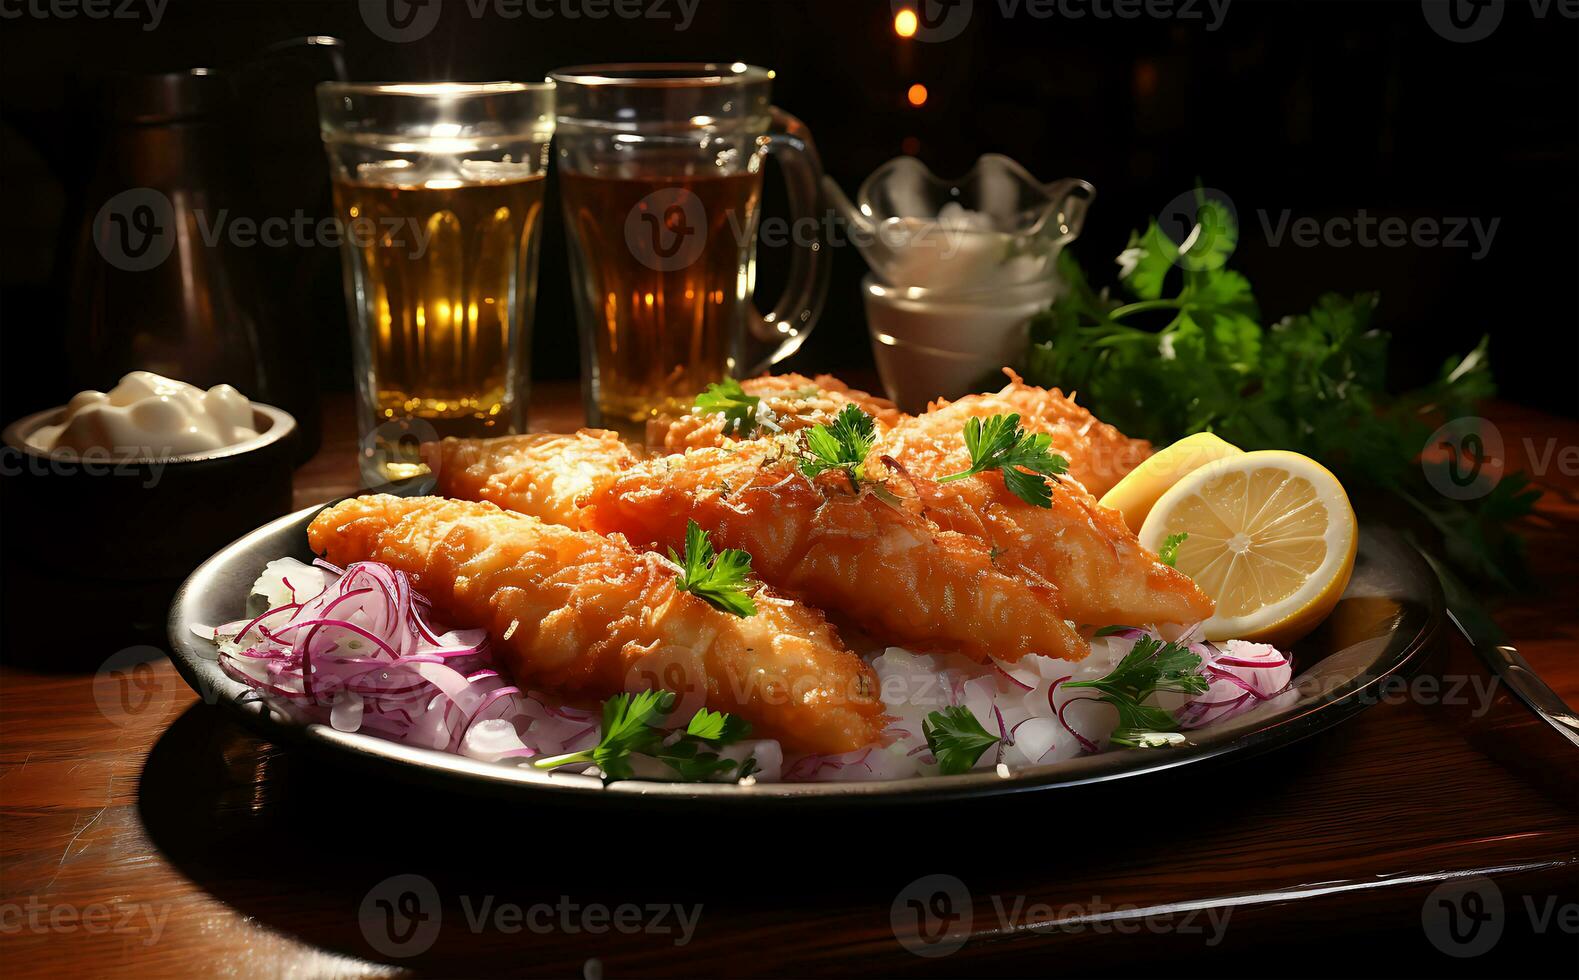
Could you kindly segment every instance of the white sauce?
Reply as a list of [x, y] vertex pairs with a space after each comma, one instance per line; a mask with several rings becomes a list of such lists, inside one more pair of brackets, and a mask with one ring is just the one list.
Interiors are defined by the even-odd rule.
[[69, 401], [61, 424], [42, 426], [27, 438], [28, 445], [38, 450], [80, 455], [90, 451], [154, 459], [214, 450], [244, 442], [259, 435], [253, 427], [253, 411], [250, 401], [229, 384], [219, 384], [206, 392], [194, 386], [143, 370], [128, 373], [110, 392], [81, 391]]

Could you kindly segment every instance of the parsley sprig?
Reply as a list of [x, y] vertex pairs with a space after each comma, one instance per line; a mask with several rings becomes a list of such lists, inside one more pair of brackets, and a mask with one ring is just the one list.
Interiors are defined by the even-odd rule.
[[676, 699], [673, 691], [651, 690], [633, 694], [620, 694], [603, 702], [600, 743], [586, 750], [533, 760], [534, 768], [553, 769], [569, 765], [591, 763], [599, 768], [606, 782], [633, 777], [632, 756], [647, 755], [667, 765], [682, 781], [701, 781], [735, 772], [735, 778], [744, 778], [756, 770], [755, 759], [749, 758], [742, 763], [721, 757], [719, 749], [750, 736], [751, 724], [726, 713], [700, 708], [677, 738], [654, 725], [661, 717], [672, 712]]
[[720, 610], [742, 617], [753, 616], [756, 611], [755, 601], [746, 590], [748, 576], [751, 572], [751, 555], [742, 549], [726, 549], [716, 554], [707, 534], [694, 520], [688, 520], [684, 555], [678, 555], [670, 548], [668, 554], [670, 560], [681, 567], [677, 588], [696, 595]]
[[1045, 477], [1063, 474], [1067, 469], [1067, 459], [1050, 451], [1050, 436], [1044, 433], [1027, 433], [1020, 427], [1020, 415], [1013, 413], [983, 419], [974, 417], [967, 420], [964, 429], [964, 440], [971, 459], [971, 466], [965, 470], [937, 479], [940, 484], [962, 479], [993, 469], [1001, 470], [1007, 488], [1025, 502], [1044, 508], [1051, 508], [1051, 492]]
[[970, 771], [989, 748], [1001, 742], [1001, 737], [988, 733], [968, 707], [960, 704], [929, 713], [923, 724], [923, 734], [930, 750], [937, 761], [941, 773], [949, 775], [961, 774]]
[[1170, 567], [1175, 567], [1178, 556], [1179, 546], [1189, 538], [1188, 532], [1180, 532], [1167, 536], [1157, 553], [1160, 561]]
[[1210, 683], [1201, 670], [1202, 658], [1182, 644], [1164, 642], [1149, 636], [1142, 636], [1109, 675], [1099, 679], [1065, 682], [1063, 688], [1089, 688], [1100, 692], [1098, 699], [1113, 706], [1119, 713], [1119, 723], [1109, 739], [1113, 744], [1134, 747], [1155, 747], [1182, 742], [1182, 737], [1172, 730], [1176, 727], [1174, 716], [1165, 709], [1146, 703], [1155, 693], [1166, 692], [1196, 695], [1206, 692]]
[[[694, 715], [681, 739], [662, 745], [653, 755], [675, 771], [684, 781], [704, 781], [736, 771], [737, 761], [720, 757], [717, 747], [734, 743], [749, 736], [752, 728], [748, 722], [723, 712], [711, 712], [704, 707]], [[756, 770], [755, 760], [748, 758], [735, 774], [735, 779], [744, 778]]]
[[548, 769], [574, 764], [594, 763], [609, 780], [629, 778], [633, 773], [629, 758], [636, 753], [648, 754], [662, 742], [665, 733], [651, 725], [656, 719], [672, 710], [675, 698], [674, 693], [663, 690], [650, 690], [633, 695], [620, 694], [603, 702], [601, 736], [598, 744], [587, 750], [533, 760], [534, 767]]
[[865, 480], [864, 463], [876, 440], [875, 420], [855, 405], [847, 404], [830, 424], [819, 425], [806, 431], [804, 445], [798, 461], [801, 472], [810, 479], [829, 470], [842, 470], [847, 474], [853, 490], [859, 490], [860, 481]]
[[758, 423], [757, 415], [760, 397], [747, 394], [737, 379], [728, 378], [721, 382], [709, 385], [695, 400], [694, 409], [697, 413], [715, 413], [724, 416], [723, 432], [728, 433], [732, 431], [743, 438], [750, 437]]
[[[1205, 692], [1211, 683], [1201, 670], [1203, 660], [1186, 646], [1143, 635], [1109, 674], [1102, 678], [1064, 683], [1063, 688], [1089, 688], [1098, 692], [1097, 699], [1116, 708], [1120, 720], [1109, 741], [1114, 745], [1151, 748], [1180, 744], [1186, 739], [1174, 730], [1177, 724], [1171, 712], [1146, 702], [1161, 691], [1195, 696]], [[968, 707], [958, 705], [931, 712], [923, 722], [923, 734], [942, 774], [961, 774], [973, 769], [987, 750], [999, 745], [1000, 761], [1005, 739], [988, 732]], [[1129, 627], [1113, 626], [1098, 631], [1097, 636], [1123, 632]]]

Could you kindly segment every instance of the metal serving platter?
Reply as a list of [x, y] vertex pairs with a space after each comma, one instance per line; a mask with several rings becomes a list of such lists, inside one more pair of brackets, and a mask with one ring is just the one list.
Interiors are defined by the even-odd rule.
[[1295, 646], [1295, 695], [1263, 705], [1222, 725], [1191, 733], [1190, 744], [1162, 749], [1113, 751], [1013, 771], [1005, 777], [992, 772], [865, 782], [758, 783], [752, 786], [623, 781], [606, 785], [593, 776], [548, 773], [397, 744], [376, 737], [278, 720], [218, 667], [216, 645], [197, 636], [191, 627], [233, 621], [244, 614], [251, 585], [267, 562], [285, 556], [311, 561], [305, 528], [321, 508], [313, 507], [276, 519], [225, 547], [195, 570], [175, 596], [168, 622], [174, 662], [183, 677], [204, 699], [234, 712], [263, 736], [370, 772], [444, 789], [529, 800], [592, 801], [708, 802], [728, 805], [820, 803], [879, 804], [986, 796], [1063, 788], [1138, 776], [1227, 757], [1258, 753], [1296, 742], [1348, 719], [1375, 702], [1389, 678], [1406, 672], [1418, 656], [1443, 638], [1443, 599], [1438, 581], [1419, 553], [1388, 529], [1362, 525], [1355, 573], [1341, 601], [1320, 629]]

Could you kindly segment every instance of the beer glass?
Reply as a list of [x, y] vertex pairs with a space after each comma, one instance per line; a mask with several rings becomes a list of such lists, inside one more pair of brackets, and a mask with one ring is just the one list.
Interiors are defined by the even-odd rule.
[[[589, 423], [638, 437], [648, 418], [685, 410], [704, 387], [725, 377], [757, 373], [796, 351], [815, 324], [827, 288], [827, 259], [820, 246], [815, 210], [821, 170], [811, 138], [799, 121], [770, 105], [771, 71], [739, 63], [598, 65], [559, 69], [548, 76], [557, 85], [557, 158], [580, 333], [585, 407]], [[776, 309], [763, 316], [752, 305], [763, 165], [768, 153], [778, 158], [787, 183], [794, 243], [787, 287]]]
[[542, 203], [553, 121], [554, 87], [549, 83], [329, 84], [317, 87], [322, 135], [330, 160], [352, 330], [364, 474], [378, 483], [425, 472], [414, 443], [448, 435], [479, 436], [525, 431]]

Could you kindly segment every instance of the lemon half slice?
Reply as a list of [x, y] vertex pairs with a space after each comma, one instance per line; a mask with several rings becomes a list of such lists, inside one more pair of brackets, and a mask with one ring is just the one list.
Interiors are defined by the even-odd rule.
[[1188, 474], [1216, 460], [1243, 453], [1240, 449], [1211, 433], [1203, 432], [1188, 436], [1155, 453], [1126, 475], [1100, 499], [1100, 505], [1118, 511], [1132, 531], [1139, 532], [1151, 510], [1161, 496]]
[[1285, 645], [1306, 634], [1323, 620], [1343, 594], [1354, 565], [1358, 535], [1354, 513], [1342, 485], [1329, 471], [1310, 458], [1288, 451], [1270, 450], [1231, 455], [1202, 466], [1182, 479], [1156, 501], [1138, 534], [1142, 545], [1157, 551], [1171, 534], [1188, 533], [1188, 537], [1179, 548], [1176, 565], [1217, 602], [1215, 614], [1203, 626], [1207, 640], [1238, 638]]

